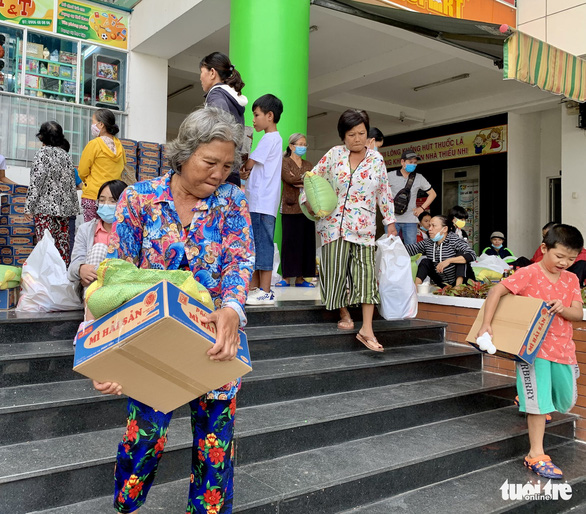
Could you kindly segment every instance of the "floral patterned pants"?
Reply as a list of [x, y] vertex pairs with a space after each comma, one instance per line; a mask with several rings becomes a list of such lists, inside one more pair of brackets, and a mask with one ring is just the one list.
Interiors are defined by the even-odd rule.
[[[210, 400], [204, 396], [190, 402], [193, 437], [192, 462], [187, 514], [231, 514], [233, 498], [233, 461], [234, 451], [233, 440], [236, 399], [228, 400]], [[129, 397], [127, 428], [118, 449], [115, 473], [115, 486], [114, 507], [119, 513], [131, 513], [143, 505], [154, 480], [167, 438], [167, 430], [173, 413], [163, 414]]]
[[56, 247], [64, 261], [66, 266], [69, 266], [70, 262], [70, 246], [69, 223], [69, 217], [58, 217], [41, 214], [34, 214], [34, 223], [37, 242], [41, 240], [44, 234], [45, 229], [48, 229], [54, 239]]

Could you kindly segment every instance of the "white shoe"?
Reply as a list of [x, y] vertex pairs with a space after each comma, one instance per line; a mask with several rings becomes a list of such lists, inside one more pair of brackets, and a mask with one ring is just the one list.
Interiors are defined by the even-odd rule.
[[265, 305], [274, 305], [275, 301], [275, 295], [273, 291], [266, 292], [261, 289], [255, 289], [249, 294], [246, 301], [246, 305], [256, 306]]

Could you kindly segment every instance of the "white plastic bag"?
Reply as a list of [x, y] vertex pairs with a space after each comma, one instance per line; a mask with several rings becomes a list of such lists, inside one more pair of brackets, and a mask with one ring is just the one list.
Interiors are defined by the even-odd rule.
[[282, 276], [278, 272], [280, 264], [280, 256], [278, 247], [276, 243], [274, 243], [274, 248], [273, 267], [271, 279], [271, 285], [275, 285], [277, 283], [282, 280]]
[[42, 240], [36, 245], [23, 266], [20, 297], [16, 311], [39, 312], [61, 311], [82, 309], [82, 303], [67, 275], [66, 265], [54, 244], [54, 240], [49, 231], [45, 230]]
[[411, 270], [411, 259], [400, 238], [396, 236], [381, 237], [376, 243], [377, 247], [375, 259], [381, 303], [377, 306], [382, 317], [388, 320], [393, 320], [417, 317], [418, 301], [416, 289]]
[[478, 268], [487, 269], [502, 274], [506, 270], [510, 269], [511, 266], [504, 260], [498, 256], [492, 255], [483, 254], [479, 256], [477, 260], [470, 263], [470, 264], [473, 269]]

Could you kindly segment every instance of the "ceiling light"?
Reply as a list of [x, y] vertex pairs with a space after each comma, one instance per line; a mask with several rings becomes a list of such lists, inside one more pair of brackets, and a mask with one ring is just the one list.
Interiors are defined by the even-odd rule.
[[459, 75], [455, 76], [438, 81], [426, 84], [419, 86], [413, 88], [414, 91], [418, 91], [429, 88], [434, 87], [453, 82], [460, 80], [466, 79], [470, 77], [469, 73]]

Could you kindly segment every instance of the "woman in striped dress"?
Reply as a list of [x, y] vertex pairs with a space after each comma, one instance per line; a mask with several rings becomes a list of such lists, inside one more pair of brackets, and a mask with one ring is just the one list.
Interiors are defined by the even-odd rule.
[[[383, 216], [383, 224], [388, 226], [388, 233], [396, 234], [392, 197], [382, 156], [376, 151], [367, 149], [366, 144], [369, 127], [369, 118], [365, 111], [350, 109], [342, 114], [338, 122], [338, 134], [344, 144], [330, 149], [314, 168], [313, 172], [327, 179], [338, 196], [337, 206], [331, 214], [315, 223], [321, 239], [322, 247], [320, 266], [320, 287], [322, 300], [328, 310], [340, 309], [339, 329], [351, 330], [355, 327], [348, 310], [348, 306], [361, 305], [363, 322], [356, 338], [369, 349], [375, 351], [384, 351], [373, 332], [372, 322], [375, 304], [380, 303], [374, 261], [377, 205]], [[302, 193], [300, 202], [306, 202], [306, 196]]]
[[445, 216], [435, 216], [431, 221], [428, 231], [429, 238], [417, 243], [405, 246], [411, 256], [422, 253], [424, 257], [419, 264], [416, 279], [416, 284], [420, 284], [429, 276], [431, 281], [441, 287], [448, 284], [453, 286], [462, 284], [466, 275], [466, 265], [476, 259], [476, 254], [467, 243], [453, 232], [449, 231], [448, 220]]

